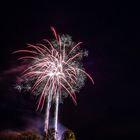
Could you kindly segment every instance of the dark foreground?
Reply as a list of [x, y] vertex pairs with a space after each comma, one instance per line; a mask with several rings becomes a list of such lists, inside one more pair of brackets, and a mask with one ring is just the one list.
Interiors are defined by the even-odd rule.
[[[20, 132], [12, 131], [3, 131], [5, 132], [1, 132], [0, 135], [0, 140], [58, 140], [54, 138], [53, 131], [50, 131], [50, 133], [48, 137], [44, 135], [45, 136], [43, 136], [37, 132], [31, 131], [24, 131]], [[76, 140], [74, 133], [70, 130], [66, 131], [65, 131], [62, 136], [61, 139], [62, 140]], [[58, 139], [60, 140], [60, 138]]]
[[29, 131], [20, 132], [16, 132], [12, 131], [14, 132], [7, 132], [9, 131], [5, 132], [7, 131], [3, 132], [0, 134], [0, 140], [43, 140], [43, 137], [39, 134], [35, 132]]

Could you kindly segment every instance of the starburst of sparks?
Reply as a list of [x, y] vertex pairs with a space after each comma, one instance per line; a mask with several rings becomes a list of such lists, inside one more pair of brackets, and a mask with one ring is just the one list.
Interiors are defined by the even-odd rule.
[[79, 89], [84, 85], [85, 78], [88, 77], [94, 84], [94, 82], [91, 76], [86, 72], [81, 64], [81, 60], [83, 56], [87, 55], [86, 51], [81, 50], [80, 46], [82, 42], [80, 42], [76, 44], [72, 42], [70, 36], [66, 35], [58, 35], [53, 27], [51, 27], [52, 30], [55, 37], [55, 39], [51, 41], [44, 39], [44, 43], [39, 43], [35, 45], [29, 44], [27, 45], [28, 49], [15, 51], [14, 53], [19, 53], [26, 54], [18, 59], [22, 60], [29, 59], [29, 65], [27, 69], [23, 72], [22, 78], [25, 79], [29, 79], [33, 83], [31, 87], [32, 92], [36, 91], [40, 91], [40, 96], [38, 102], [37, 110], [40, 108], [42, 111], [46, 97], [50, 95], [51, 93], [52, 100], [56, 98], [57, 93], [59, 93], [59, 97], [63, 96], [65, 94], [63, 93], [70, 95], [70, 96], [76, 105], [76, 96], [75, 92]]

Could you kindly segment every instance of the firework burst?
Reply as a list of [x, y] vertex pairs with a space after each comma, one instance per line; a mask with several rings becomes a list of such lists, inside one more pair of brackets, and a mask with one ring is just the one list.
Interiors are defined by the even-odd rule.
[[19, 60], [28, 60], [29, 64], [28, 66], [23, 73], [22, 77], [23, 81], [30, 82], [31, 84], [31, 91], [36, 94], [40, 93], [39, 94], [39, 98], [38, 100], [37, 111], [38, 109], [42, 110], [44, 106], [45, 100], [47, 104], [46, 109], [45, 127], [44, 130], [47, 134], [49, 118], [49, 114], [52, 102], [55, 102], [56, 105], [55, 110], [55, 129], [56, 133], [57, 131], [58, 107], [64, 96], [65, 97], [70, 96], [75, 104], [76, 104], [76, 95], [75, 93], [79, 91], [79, 90], [84, 84], [86, 77], [88, 77], [94, 84], [93, 80], [89, 74], [85, 72], [81, 61], [83, 57], [88, 55], [87, 51], [83, 51], [80, 47], [80, 46], [82, 42], [77, 43], [74, 43], [69, 35], [58, 35], [53, 27], [50, 29], [52, 29], [55, 39], [50, 41], [46, 39], [43, 40], [43, 43], [39, 43], [35, 45], [29, 44], [27, 45], [27, 49], [25, 50], [20, 50], [13, 52], [16, 53], [21, 53], [25, 55], [21, 57], [20, 56]]

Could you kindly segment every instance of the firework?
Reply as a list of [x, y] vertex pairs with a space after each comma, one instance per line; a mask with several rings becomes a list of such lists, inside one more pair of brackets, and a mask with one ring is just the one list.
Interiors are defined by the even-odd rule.
[[29, 64], [28, 66], [23, 73], [22, 77], [23, 81], [23, 83], [29, 83], [27, 84], [26, 84], [28, 88], [31, 87], [31, 91], [35, 94], [39, 95], [37, 110], [39, 109], [42, 110], [45, 102], [47, 103], [46, 108], [45, 125], [44, 130], [47, 134], [49, 122], [49, 116], [51, 105], [54, 101], [55, 105], [55, 120], [54, 125], [56, 133], [57, 131], [58, 110], [59, 104], [63, 99], [69, 95], [72, 99], [75, 104], [76, 104], [76, 95], [75, 93], [79, 91], [79, 90], [84, 84], [86, 77], [88, 77], [94, 84], [93, 80], [89, 74], [85, 72], [84, 68], [83, 68], [81, 60], [82, 60], [83, 56], [87, 56], [87, 51], [83, 51], [80, 47], [80, 46], [82, 42], [77, 43], [74, 43], [69, 35], [58, 35], [53, 27], [52, 26], [52, 30], [55, 38], [54, 39], [50, 41], [46, 39], [43, 40], [43, 43], [39, 43], [34, 45], [30, 44], [29, 43], [26, 50], [20, 50], [13, 52], [16, 53], [20, 53], [24, 54], [23, 56], [18, 59], [23, 60], [28, 60]]

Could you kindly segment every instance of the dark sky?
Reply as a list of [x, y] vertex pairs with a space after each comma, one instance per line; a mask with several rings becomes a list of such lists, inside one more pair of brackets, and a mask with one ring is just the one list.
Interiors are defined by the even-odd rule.
[[91, 2], [89, 1], [65, 1], [49, 2], [46, 0], [37, 0], [39, 1], [22, 2], [10, 1], [0, 2], [0, 82], [0, 130], [11, 129], [17, 130], [24, 129], [30, 125], [38, 125], [32, 121], [37, 120], [42, 124], [43, 113], [35, 113], [35, 97], [31, 96], [28, 94], [18, 94], [13, 88], [14, 80], [17, 75], [15, 72], [11, 72], [13, 68], [17, 68], [18, 62], [16, 61], [17, 57], [11, 54], [15, 50], [24, 48], [27, 43], [35, 43], [44, 38], [48, 38], [52, 37], [50, 29], [50, 26], [54, 26], [59, 33], [66, 33], [72, 36], [74, 41], [82, 41], [83, 43], [82, 47], [89, 51], [89, 55], [84, 62], [85, 69], [93, 76], [95, 83], [94, 87], [88, 80], [85, 86], [77, 96], [78, 104], [75, 108], [70, 98], [66, 99], [63, 105], [60, 106], [59, 119], [62, 124], [68, 128], [72, 129], [76, 134], [78, 140], [93, 140], [124, 139], [131, 135], [133, 140], [140, 132], [140, 113], [139, 109], [140, 105], [139, 96], [139, 81], [138, 77], [139, 71], [139, 54], [138, 50], [140, 45], [139, 41], [140, 33], [140, 19], [138, 3], [131, 3], [127, 1], [120, 2], [97, 0]]

